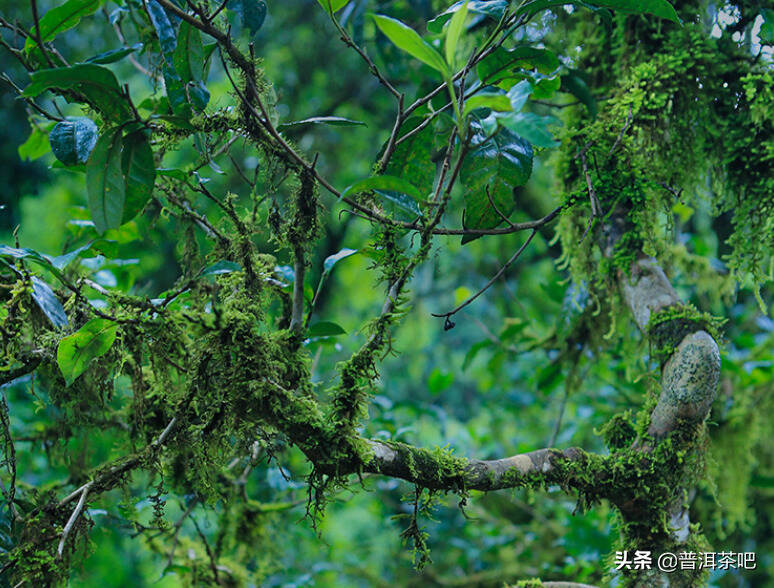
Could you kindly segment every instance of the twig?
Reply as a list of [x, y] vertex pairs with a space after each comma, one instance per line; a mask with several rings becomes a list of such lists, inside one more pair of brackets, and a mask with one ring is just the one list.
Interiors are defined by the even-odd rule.
[[432, 317], [445, 318], [445, 331], [454, 327], [454, 323], [449, 318], [470, 304], [494, 284], [495, 281], [500, 278], [510, 265], [521, 255], [537, 232], [536, 227], [531, 233], [524, 243], [513, 255], [481, 289], [462, 303], [449, 312], [443, 313], [432, 313]]
[[633, 115], [633, 111], [632, 106], [630, 103], [628, 112], [627, 119], [624, 125], [621, 129], [614, 143], [606, 156], [609, 158], [619, 146], [622, 140], [625, 133], [629, 127], [632, 121]]
[[36, 0], [30, 0], [34, 23], [34, 37], [46, 61], [51, 68], [55, 67], [43, 44], [43, 43], [40, 31], [39, 14]]
[[58, 558], [62, 558], [66, 540], [72, 529], [78, 517], [82, 511], [85, 505], [86, 498], [93, 482], [90, 482], [81, 487], [79, 500], [64, 528], [57, 550]]
[[603, 215], [600, 203], [599, 203], [590, 175], [586, 158], [585, 151], [585, 146], [579, 154], [582, 164], [583, 171], [585, 176], [590, 202], [591, 212], [587, 226], [580, 240], [582, 242], [588, 233], [593, 223], [594, 219]]
[[167, 559], [167, 567], [169, 567], [172, 563], [178, 542], [178, 536], [185, 521], [191, 514], [200, 501], [199, 497], [195, 497], [179, 519], [175, 524], [173, 528], [174, 530], [172, 538], [172, 546]]

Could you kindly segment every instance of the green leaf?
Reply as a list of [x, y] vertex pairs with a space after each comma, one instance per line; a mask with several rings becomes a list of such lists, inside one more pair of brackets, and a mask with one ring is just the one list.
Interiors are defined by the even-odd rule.
[[491, 110], [499, 112], [506, 112], [512, 110], [511, 100], [506, 94], [489, 92], [481, 92], [467, 99], [464, 106], [463, 113], [463, 117], [477, 108], [488, 108]]
[[226, 260], [221, 260], [201, 271], [201, 276], [213, 275], [217, 275], [234, 272], [243, 270], [241, 266], [237, 263]]
[[558, 75], [551, 77], [533, 77], [532, 85], [533, 87], [532, 94], [534, 99], [549, 99], [560, 89], [561, 83], [561, 79]]
[[96, 245], [105, 241], [101, 240], [92, 241], [72, 251], [62, 255], [54, 257], [50, 257], [49, 260], [54, 267], [59, 270], [63, 270], [78, 257], [90, 250]]
[[[675, 10], [670, 3], [665, 0], [594, 0], [593, 6], [613, 9], [636, 14], [649, 14], [679, 23], [679, 18]], [[571, 4], [582, 6], [586, 3], [580, 1], [570, 2], [566, 0], [534, 0], [523, 5], [516, 11], [515, 16], [523, 14], [530, 16], [548, 8]]]
[[531, 144], [539, 147], [550, 148], [558, 146], [558, 142], [554, 140], [552, 133], [548, 130], [548, 126], [559, 123], [557, 118], [550, 116], [542, 116], [529, 112], [524, 113], [513, 113], [509, 115], [498, 117], [498, 122], [503, 126], [530, 142]]
[[0, 257], [9, 257], [15, 259], [27, 259], [50, 271], [60, 279], [62, 278], [61, 272], [54, 266], [49, 258], [32, 249], [26, 248], [22, 248], [22, 249], [10, 247], [6, 245], [0, 245]]
[[78, 117], [57, 123], [49, 134], [49, 139], [52, 152], [60, 162], [68, 166], [86, 162], [95, 146], [98, 138], [98, 129], [95, 123], [86, 117]]
[[25, 142], [18, 147], [18, 151], [19, 157], [23, 160], [33, 160], [41, 157], [50, 151], [50, 144], [48, 138], [48, 134], [42, 129], [33, 124], [30, 135]]
[[[487, 16], [497, 21], [499, 21], [510, 3], [506, 0], [469, 0], [466, 4], [468, 12]], [[445, 24], [465, 3], [464, 1], [458, 1], [435, 18], [428, 22], [427, 28], [429, 32], [436, 34], [441, 32]]]
[[774, 45], [774, 9], [761, 9], [761, 16], [764, 20], [761, 26], [759, 33], [760, 42], [763, 44]]
[[155, 30], [158, 38], [162, 54], [167, 62], [171, 64], [173, 55], [177, 45], [177, 41], [174, 28], [164, 8], [155, 0], [150, 0], [147, 4], [148, 15]]
[[[187, 80], [178, 73], [175, 66], [175, 58], [177, 47], [177, 38], [174, 27], [165, 11], [155, 0], [147, 3], [148, 13], [159, 40], [163, 58], [162, 69], [165, 88], [169, 104], [174, 114], [186, 120], [191, 117], [191, 105], [194, 104], [198, 110], [202, 110], [210, 98], [207, 92], [205, 101], [203, 95], [192, 97], [188, 90]], [[190, 61], [185, 63], [186, 71], [190, 73]]]
[[30, 74], [31, 83], [26, 87], [22, 95], [26, 97], [35, 97], [47, 90], [56, 90], [60, 92], [71, 90], [82, 94], [89, 103], [103, 114], [106, 119], [113, 123], [119, 123], [133, 118], [124, 95], [113, 72], [106, 68], [95, 64], [77, 64], [73, 66], [39, 70]]
[[346, 331], [339, 325], [333, 322], [326, 321], [322, 321], [311, 325], [307, 334], [310, 337], [325, 337], [346, 334]]
[[[102, 4], [104, 0], [69, 0], [62, 5], [55, 7], [47, 11], [39, 20], [39, 30], [41, 39], [44, 43], [51, 40], [60, 33], [70, 29], [77, 25], [83, 17], [93, 14]], [[24, 50], [27, 54], [38, 45], [34, 28], [32, 35], [26, 39]]]
[[579, 101], [585, 105], [592, 117], [596, 117], [598, 110], [596, 101], [592, 93], [581, 72], [577, 70], [570, 70], [570, 72], [562, 76], [560, 89], [565, 92], [569, 93], [576, 97]]
[[324, 273], [329, 273], [336, 264], [340, 261], [357, 253], [359, 251], [355, 249], [345, 248], [334, 254], [327, 257], [324, 261], [323, 265]]
[[[466, 228], [487, 229], [499, 226], [515, 207], [514, 188], [525, 184], [531, 174], [533, 159], [532, 147], [525, 141], [507, 129], [502, 129], [488, 139], [478, 123], [473, 123], [472, 128], [478, 130], [472, 141], [473, 148], [464, 161], [460, 173], [460, 179], [465, 188], [465, 207], [464, 224]], [[463, 238], [463, 243], [472, 240]]]
[[32, 296], [38, 306], [55, 328], [62, 328], [69, 325], [66, 313], [61, 303], [52, 290], [50, 286], [40, 279], [33, 275], [32, 280], [33, 287]]
[[141, 43], [133, 44], [135, 45], [120, 48], [101, 53], [90, 58], [86, 59], [86, 63], [103, 64], [108, 64], [116, 62], [134, 52], [142, 50], [143, 44]]
[[[436, 165], [432, 159], [434, 151], [434, 131], [431, 125], [427, 125], [424, 129], [416, 133], [396, 146], [385, 172], [389, 175], [404, 178], [411, 178], [412, 184], [416, 186], [421, 194], [426, 195], [432, 191], [436, 172]], [[401, 125], [398, 136], [403, 137], [415, 129], [426, 120], [422, 117], [416, 116], [408, 119]], [[417, 210], [412, 212], [422, 214], [414, 203]]]
[[386, 16], [378, 15], [372, 15], [378, 27], [388, 38], [396, 46], [436, 70], [442, 73], [444, 77], [450, 77], [451, 73], [442, 56], [428, 43], [423, 39], [412, 29], [400, 21]]
[[158, 168], [156, 171], [158, 175], [169, 177], [182, 181], [187, 181], [189, 175], [187, 171], [179, 168]]
[[514, 112], [518, 112], [522, 110], [534, 89], [531, 83], [525, 79], [508, 89], [508, 96], [511, 102], [512, 109]]
[[535, 69], [542, 74], [549, 74], [555, 71], [559, 66], [559, 61], [555, 54], [549, 50], [526, 46], [522, 46], [508, 51], [500, 46], [477, 65], [477, 74], [482, 84], [493, 85], [498, 85], [502, 83], [505, 90], [517, 80], [523, 78], [523, 74], [519, 74], [517, 70]]
[[422, 212], [417, 202], [410, 197], [400, 192], [387, 190], [375, 190], [374, 192], [388, 202], [384, 207], [386, 212], [398, 217], [405, 217], [406, 215], [400, 213], [408, 213], [408, 217], [404, 220], [414, 220], [417, 216], [422, 216]]
[[122, 143], [120, 129], [112, 129], [101, 136], [86, 166], [87, 170], [87, 189], [89, 208], [97, 231], [100, 235], [107, 230], [119, 227], [122, 221], [125, 201], [125, 183], [123, 175], [121, 151]]
[[177, 37], [177, 44], [173, 54], [173, 63], [176, 71], [183, 82], [196, 81], [202, 81], [203, 79], [205, 56], [200, 31], [192, 26], [184, 20], [180, 25], [179, 31]]
[[452, 70], [456, 69], [455, 58], [458, 42], [463, 30], [464, 25], [468, 12], [467, 0], [454, 14], [451, 19], [447, 30], [445, 42], [445, 55], [447, 64], [452, 68]]
[[350, 0], [317, 0], [318, 2], [323, 8], [327, 12], [331, 14], [335, 13], [349, 3]]
[[340, 199], [357, 193], [374, 190], [386, 190], [399, 192], [409, 196], [418, 202], [422, 201], [423, 197], [416, 187], [402, 178], [388, 175], [373, 176], [357, 182], [347, 187], [342, 193]]
[[57, 362], [68, 386], [72, 384], [76, 378], [82, 374], [92, 360], [105, 354], [111, 347], [117, 335], [118, 325], [110, 320], [99, 318], [95, 318], [86, 323], [77, 331], [61, 340], [57, 350]]
[[229, 8], [239, 15], [243, 27], [249, 30], [253, 37], [262, 26], [267, 14], [267, 6], [265, 0], [234, 0], [229, 3]]
[[136, 131], [125, 136], [123, 140], [121, 168], [125, 179], [125, 201], [121, 223], [127, 222], [136, 216], [142, 209], [151, 197], [155, 182], [156, 173], [152, 150], [144, 131]]
[[323, 124], [333, 126], [366, 126], [365, 122], [334, 116], [324, 116], [320, 117], [313, 117], [298, 121], [292, 121], [278, 125], [278, 130], [313, 124]]

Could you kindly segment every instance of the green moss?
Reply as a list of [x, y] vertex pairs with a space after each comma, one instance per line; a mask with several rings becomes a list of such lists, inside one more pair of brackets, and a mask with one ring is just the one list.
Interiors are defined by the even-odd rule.
[[672, 355], [679, 344], [687, 335], [702, 330], [706, 331], [716, 341], [721, 341], [720, 330], [727, 320], [712, 316], [710, 313], [700, 311], [691, 304], [681, 304], [667, 307], [650, 316], [646, 331], [652, 347], [652, 355], [663, 364]]

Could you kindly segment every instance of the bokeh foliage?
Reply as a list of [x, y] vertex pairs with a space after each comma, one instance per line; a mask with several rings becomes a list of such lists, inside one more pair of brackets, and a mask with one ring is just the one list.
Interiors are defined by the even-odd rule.
[[[273, 429], [259, 430], [249, 418], [250, 405], [219, 415], [220, 405], [233, 406], [229, 389], [209, 386], [249, 375], [225, 368], [237, 345], [256, 358], [255, 373], [281, 373], [289, 364], [280, 327], [289, 292], [247, 300], [234, 294], [244, 282], [234, 253], [211, 238], [173, 203], [186, 198], [221, 231], [229, 231], [229, 206], [267, 228], [252, 239], [257, 273], [287, 284], [293, 275], [294, 245], [308, 246], [307, 301], [319, 289], [312, 323], [325, 323], [295, 352], [312, 379], [304, 394], [324, 400], [346, 388], [343, 368], [373, 332], [365, 328], [382, 308], [386, 280], [421, 246], [417, 236], [385, 235], [319, 187], [312, 193], [315, 223], [296, 223], [304, 177], [295, 178], [249, 141], [225, 132], [240, 104], [216, 53], [186, 80], [175, 80], [184, 53], [164, 50], [164, 37], [139, 2], [107, 3], [56, 38], [57, 49], [73, 64], [122, 46], [143, 45], [107, 66], [129, 89], [143, 117], [163, 112], [195, 119], [198, 133], [170, 132], [153, 143], [159, 169], [184, 170], [189, 182], [219, 196], [230, 194], [225, 207], [199, 193], [180, 196], [174, 171], [156, 172], [156, 198], [143, 203], [143, 213], [100, 235], [90, 221], [88, 171], [57, 164], [46, 143], [55, 123], [29, 111], [31, 126], [24, 126], [25, 106], [8, 83], [1, 86], [3, 105], [3, 243], [56, 257], [86, 247], [63, 268], [69, 282], [81, 280], [97, 308], [110, 312], [166, 297], [199, 276], [195, 290], [174, 299], [181, 314], [155, 330], [124, 323], [116, 341], [68, 388], [56, 362], [3, 386], [6, 423], [15, 451], [17, 508], [28, 511], [85, 483], [94, 467], [141, 448], [163, 429], [172, 404], [191, 401], [175, 362], [211, 353], [193, 382], [199, 418], [174, 445], [175, 459], [149, 453], [147, 468], [90, 503], [73, 547], [72, 585], [206, 585], [213, 581], [208, 549], [218, 550], [222, 578], [262, 586], [498, 585], [531, 577], [600, 582], [617, 537], [616, 519], [606, 503], [585, 512], [557, 488], [436, 496], [420, 516], [433, 562], [419, 573], [400, 537], [415, 506], [413, 485], [376, 476], [328, 489], [325, 517], [307, 516], [310, 466], [304, 454]], [[771, 425], [774, 324], [760, 306], [772, 300], [772, 75], [766, 3], [710, 4], [676, 2], [683, 27], [649, 16], [556, 5], [514, 32], [506, 45], [551, 51], [529, 55], [519, 76], [500, 81], [516, 114], [476, 111], [479, 126], [498, 124], [518, 142], [512, 165], [528, 150], [535, 157], [526, 186], [503, 165], [476, 185], [477, 168], [461, 175], [471, 186], [492, 186], [491, 195], [514, 223], [540, 218], [566, 202], [574, 207], [554, 225], [542, 226], [521, 257], [486, 293], [453, 317], [454, 329], [432, 315], [456, 307], [488, 282], [528, 235], [437, 236], [426, 261], [417, 267], [380, 360], [363, 420], [353, 423], [362, 437], [446, 447], [458, 455], [495, 458], [553, 445], [606, 453], [602, 429], [612, 419], [650, 405], [657, 390], [659, 355], [636, 330], [607, 278], [641, 248], [659, 257], [684, 300], [727, 321], [723, 328], [723, 374], [710, 422], [707, 473], [692, 497], [695, 518], [715, 550], [756, 551], [760, 562], [756, 572], [715, 572], [713, 586], [765, 585], [771, 581], [774, 460]], [[241, 1], [222, 13], [240, 47], [252, 42], [263, 73], [262, 97], [275, 108], [275, 125], [325, 116], [365, 123], [287, 125], [282, 132], [338, 188], [370, 176], [394, 122], [395, 101], [338, 34], [326, 12], [313, 1], [270, 2], [264, 19], [258, 2]], [[366, 13], [375, 12], [399, 19], [440, 43], [445, 33], [433, 20], [449, 3], [425, 0], [381, 2], [354, 0], [339, 13], [339, 22], [410, 102], [441, 83], [437, 73], [393, 45]], [[589, 211], [577, 150], [590, 140], [601, 141], [594, 179], [637, 203], [637, 241], [608, 261], [585, 232]], [[425, 164], [443, 148], [455, 121], [442, 115], [418, 145], [398, 153], [404, 164], [384, 170], [430, 192], [438, 161]], [[444, 218], [456, 226], [504, 226], [478, 190], [453, 192]], [[18, 286], [4, 290], [4, 319], [23, 306], [23, 323], [3, 327], [35, 330], [35, 346], [56, 344], [44, 314]], [[75, 328], [92, 319], [56, 278], [56, 267], [29, 257], [6, 273], [30, 271], [53, 286]], [[206, 297], [214, 292], [233, 339], [220, 342], [181, 315], [207, 316]], [[106, 124], [113, 115], [47, 95], [37, 102], [62, 117], [90, 117]], [[496, 22], [474, 11], [458, 52], [470, 53]], [[22, 540], [6, 502], [0, 526], [3, 558]], [[622, 127], [628, 166], [607, 167], [604, 158]], [[0, 11], [9, 22], [33, 23], [29, 6], [2, 1]], [[3, 70], [21, 89], [29, 83], [23, 68], [4, 50]], [[413, 203], [394, 197], [383, 208], [400, 220], [411, 218]], [[358, 250], [325, 272], [325, 260], [345, 249]], [[145, 377], [148, 393], [140, 403], [131, 388]], [[179, 85], [205, 83], [208, 99]], [[4, 28], [3, 40], [18, 48], [19, 39]], [[449, 97], [441, 93], [431, 106], [442, 109]], [[41, 15], [60, 3], [37, 3]], [[388, 242], [406, 257], [389, 258]], [[303, 381], [304, 374], [282, 373], [284, 379]], [[177, 82], [179, 108], [169, 104]], [[704, 97], [681, 105], [681, 95]]]

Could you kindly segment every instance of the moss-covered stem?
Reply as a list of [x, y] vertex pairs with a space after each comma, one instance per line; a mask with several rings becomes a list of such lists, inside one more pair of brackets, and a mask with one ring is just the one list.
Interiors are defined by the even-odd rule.
[[574, 485], [567, 471], [573, 467], [582, 468], [589, 458], [584, 451], [578, 448], [562, 450], [547, 448], [496, 460], [467, 459], [436, 451], [413, 447], [406, 444], [368, 440], [373, 457], [363, 465], [362, 471], [406, 480], [431, 489], [444, 490], [478, 490], [485, 491], [541, 485], [547, 482]]
[[290, 326], [290, 331], [297, 332], [302, 329], [304, 323], [303, 319], [304, 301], [304, 282], [306, 265], [303, 247], [300, 245], [295, 247], [293, 296], [292, 305], [292, 310]]

